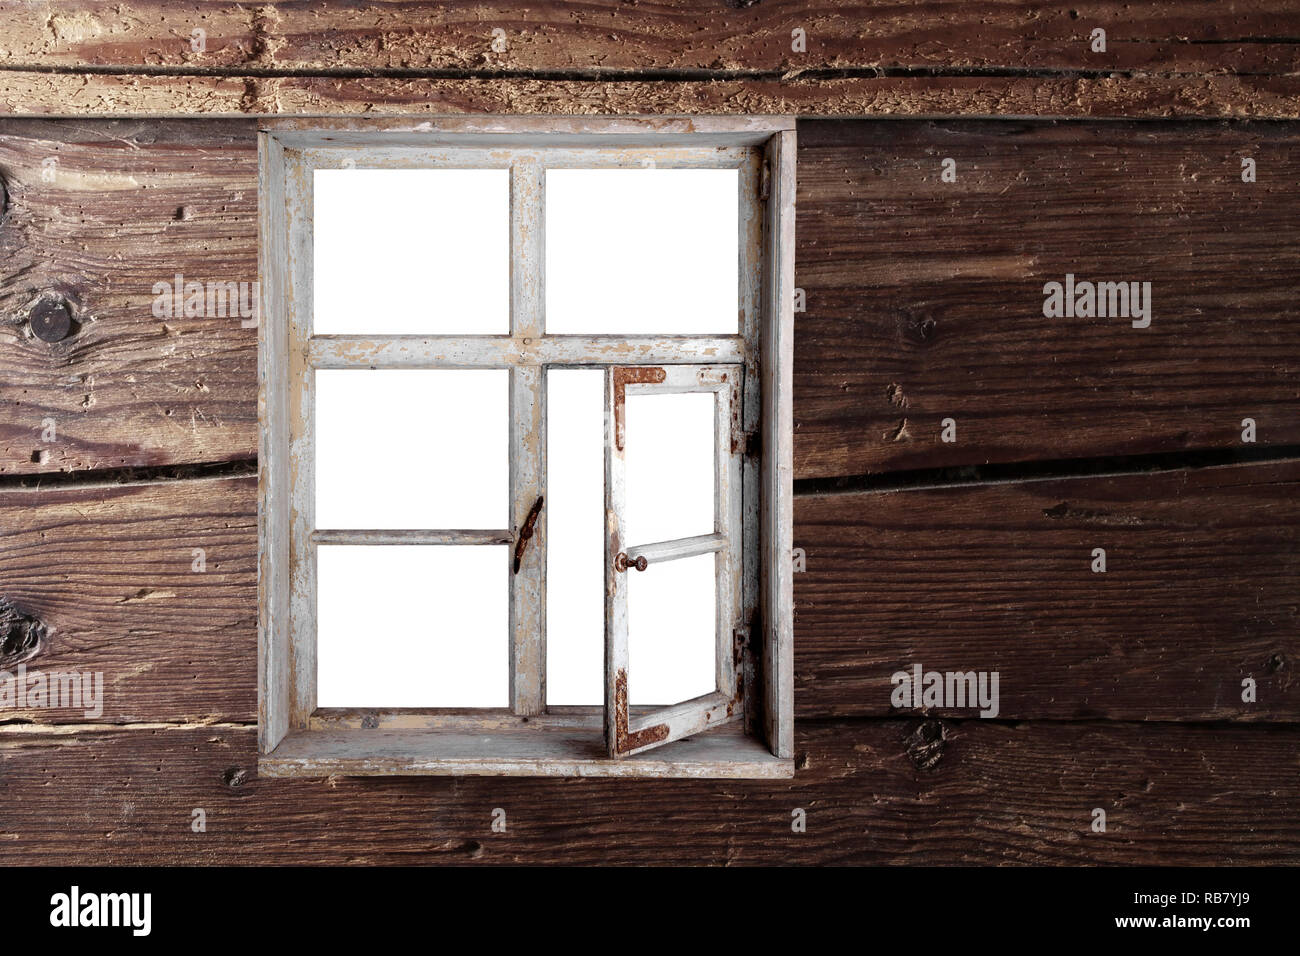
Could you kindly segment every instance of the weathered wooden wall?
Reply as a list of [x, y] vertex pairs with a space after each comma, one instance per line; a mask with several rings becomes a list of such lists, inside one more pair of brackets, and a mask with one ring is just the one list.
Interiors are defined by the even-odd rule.
[[[797, 279], [808, 305], [796, 318], [796, 542], [808, 564], [796, 578], [796, 775], [792, 781], [710, 783], [478, 779], [259, 780], [256, 771], [256, 332], [236, 319], [153, 315], [155, 282], [256, 280], [256, 120], [28, 117], [0, 120], [0, 595], [49, 627], [38, 649], [0, 642], [0, 665], [103, 671], [104, 713], [14, 708], [0, 712], [0, 859], [7, 863], [570, 862], [861, 862], [1300, 863], [1300, 327], [1298, 323], [1300, 126], [1292, 122], [885, 119], [800, 122]], [[0, 113], [340, 111], [751, 111], [1158, 116], [1297, 116], [1297, 19], [1287, 3], [703, 3], [502, 5], [360, 4], [345, 17], [311, 4], [197, 4], [176, 15], [158, 5], [0, 3]], [[928, 669], [999, 670], [1002, 712], [993, 720], [954, 710], [921, 715], [891, 709], [889, 675], [918, 662]], [[1155, 319], [1146, 330], [1119, 319], [1043, 319], [1042, 284], [1064, 276], [1152, 281]], [[67, 302], [72, 333], [52, 344], [30, 334], [29, 314], [39, 300]], [[1108, 28], [1111, 55], [1102, 63], [1085, 42], [1093, 24]], [[789, 31], [805, 26], [808, 55], [789, 53]], [[509, 833], [490, 833], [492, 808], [507, 808]], [[1241, 182], [1241, 157], [1257, 160], [1258, 182]], [[1094, 547], [1107, 549], [1107, 573], [1089, 570]], [[808, 833], [790, 832], [795, 807], [808, 811]], [[207, 30], [206, 53], [189, 49], [192, 28]], [[508, 52], [489, 50], [495, 26], [507, 31]], [[956, 420], [957, 442], [940, 441], [942, 419]], [[1107, 833], [1091, 832], [1095, 807], [1107, 810]], [[1258, 681], [1258, 701], [1241, 701], [1245, 677]], [[197, 807], [207, 810], [207, 833], [189, 830]], [[957, 182], [941, 181], [942, 159], [956, 160]], [[1256, 420], [1257, 441], [1242, 443], [1242, 419]]]
[[[0, 112], [27, 114], [216, 113], [280, 112], [791, 113], [810, 115], [1296, 116], [1300, 85], [1295, 9], [1287, 0], [1085, 0], [901, 0], [808, 0], [672, 0], [654, 4], [604, 0], [544, 3], [503, 0], [490, 4], [361, 1], [342, 8], [300, 0], [239, 5], [223, 0], [201, 0], [180, 7], [158, 0], [55, 0], [51, 3], [1, 0]], [[1093, 30], [1106, 30], [1105, 52], [1093, 50]]]

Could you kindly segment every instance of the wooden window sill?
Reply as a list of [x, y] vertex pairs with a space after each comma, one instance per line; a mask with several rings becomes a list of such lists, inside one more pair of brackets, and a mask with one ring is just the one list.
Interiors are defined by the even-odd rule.
[[519, 726], [481, 731], [455, 729], [309, 729], [290, 732], [272, 753], [259, 758], [258, 774], [270, 777], [457, 775], [667, 778], [784, 778], [793, 776], [794, 760], [773, 756], [764, 744], [736, 728], [724, 727], [619, 760], [609, 758], [601, 735], [592, 728]]

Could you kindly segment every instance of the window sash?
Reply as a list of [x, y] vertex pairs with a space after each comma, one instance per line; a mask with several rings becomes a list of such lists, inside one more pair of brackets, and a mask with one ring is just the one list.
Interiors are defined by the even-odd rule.
[[[742, 416], [743, 367], [736, 365], [656, 367], [614, 367], [606, 372], [605, 497], [606, 522], [605, 709], [607, 750], [612, 758], [626, 757], [743, 718], [743, 675], [737, 674], [737, 642], [744, 639], [743, 606], [744, 537], [742, 492], [743, 450]], [[625, 402], [629, 395], [659, 395], [702, 392], [713, 395], [713, 531], [709, 534], [658, 542], [631, 542], [626, 534], [626, 469]], [[715, 689], [706, 695], [632, 716], [628, 690], [631, 673], [629, 659], [628, 578], [638, 557], [655, 564], [710, 553], [715, 555]]]

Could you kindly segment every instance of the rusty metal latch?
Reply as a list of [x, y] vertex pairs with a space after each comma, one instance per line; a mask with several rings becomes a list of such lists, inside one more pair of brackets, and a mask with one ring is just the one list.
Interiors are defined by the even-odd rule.
[[616, 555], [614, 563], [615, 569], [618, 573], [625, 573], [630, 566], [639, 571], [645, 571], [648, 566], [648, 561], [644, 555], [638, 557], [633, 561], [629, 562], [626, 552], [620, 552]]
[[543, 506], [544, 497], [539, 497], [530, 510], [519, 532], [516, 542], [514, 552], [513, 573], [518, 574], [521, 568], [522, 560], [529, 540], [533, 536], [535, 525]]

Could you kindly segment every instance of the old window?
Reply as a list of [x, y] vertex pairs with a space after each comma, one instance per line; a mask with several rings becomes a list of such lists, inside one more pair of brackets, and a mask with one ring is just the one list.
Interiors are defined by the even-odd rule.
[[406, 121], [269, 121], [260, 136], [261, 175], [259, 768], [265, 774], [508, 774], [774, 777], [792, 772], [791, 358], [794, 125], [763, 119], [510, 119]]

